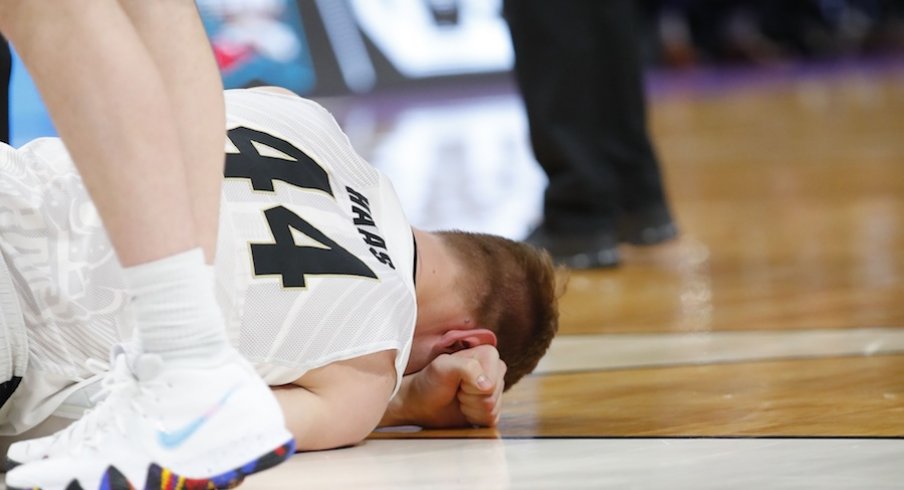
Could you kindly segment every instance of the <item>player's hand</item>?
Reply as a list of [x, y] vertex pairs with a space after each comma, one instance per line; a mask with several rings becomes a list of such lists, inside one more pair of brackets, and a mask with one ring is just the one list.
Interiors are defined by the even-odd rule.
[[507, 368], [495, 348], [488, 345], [481, 345], [473, 348], [439, 356], [420, 372], [405, 377], [397, 398], [394, 402], [401, 413], [405, 413], [407, 422], [429, 428], [446, 428], [476, 426], [495, 426], [499, 420], [502, 405], [503, 379]]

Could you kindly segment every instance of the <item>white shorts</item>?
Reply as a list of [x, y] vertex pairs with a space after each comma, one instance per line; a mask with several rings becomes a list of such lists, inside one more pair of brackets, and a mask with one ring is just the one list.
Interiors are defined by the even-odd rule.
[[28, 349], [24, 323], [18, 300], [5, 260], [0, 255], [0, 419], [9, 411], [9, 407], [6, 403], [18, 387], [27, 367]]
[[0, 143], [0, 257], [4, 266], [0, 274], [0, 337], [0, 351], [8, 345], [8, 353], [0, 352], [0, 376], [23, 376], [18, 388], [0, 411], [0, 435], [19, 434], [52, 415], [76, 388], [95, 374], [85, 366], [88, 359], [108, 360], [111, 346], [122, 338], [120, 328], [131, 328], [131, 318], [125, 313], [128, 300], [119, 263], [85, 188], [62, 143], [55, 139], [39, 139], [17, 150]]

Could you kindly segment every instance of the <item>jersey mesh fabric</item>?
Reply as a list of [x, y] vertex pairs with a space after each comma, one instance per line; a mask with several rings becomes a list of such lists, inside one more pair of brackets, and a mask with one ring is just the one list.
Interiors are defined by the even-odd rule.
[[29, 339], [29, 368], [75, 378], [91, 375], [83, 365], [88, 358], [107, 359], [110, 346], [119, 337], [118, 326], [128, 327], [130, 321], [123, 307], [128, 301], [119, 272], [120, 267], [95, 210], [62, 144], [56, 139], [41, 139], [17, 151], [4, 146], [0, 161], [0, 250], [9, 265], [11, 279], [16, 288]]
[[[218, 251], [231, 259], [217, 264], [218, 281], [232, 284], [219, 289], [233, 293], [226, 301], [240, 314], [230, 320], [230, 338], [237, 338], [240, 351], [255, 363], [266, 380], [273, 385], [291, 382], [309, 370], [336, 361], [385, 350], [396, 350], [397, 382], [402, 376], [410, 349], [416, 311], [412, 274], [414, 253], [411, 230], [387, 179], [357, 155], [331, 115], [319, 105], [300, 98], [251, 90], [227, 91], [228, 127], [245, 127], [277, 137], [302, 151], [328, 173], [332, 195], [276, 181], [272, 192], [253, 191], [249, 179], [229, 178], [224, 185], [223, 219], [231, 221], [222, 226]], [[379, 278], [339, 275], [305, 275], [305, 287], [284, 287], [280, 276], [255, 276], [249, 244], [273, 243], [274, 237], [262, 211], [280, 204], [298, 215], [345, 250], [362, 260]], [[368, 210], [377, 226], [366, 228], [384, 239], [395, 270], [373, 256], [353, 220], [353, 202], [347, 187], [367, 197]]]
[[[335, 361], [386, 350], [396, 350], [396, 372], [403, 373], [410, 349], [416, 312], [412, 274], [414, 252], [411, 231], [389, 182], [355, 153], [330, 114], [317, 104], [295, 97], [244, 90], [226, 92], [229, 127], [243, 126], [271, 134], [301, 149], [328, 172], [334, 197], [276, 181], [274, 192], [253, 191], [246, 179], [228, 179], [224, 182], [216, 268], [218, 298], [225, 311], [229, 340], [252, 361], [260, 374], [272, 385], [289, 383], [309, 370]], [[128, 339], [133, 327], [122, 270], [95, 209], [62, 143], [56, 139], [39, 139], [18, 150], [0, 144], [0, 252], [9, 267], [9, 277], [17, 293], [27, 337], [28, 353], [26, 376], [10, 404], [15, 403], [5, 420], [0, 420], [0, 434], [20, 433], [39, 423], [94, 374], [85, 366], [88, 358], [107, 359], [112, 344]], [[348, 276], [307, 276], [305, 288], [284, 288], [278, 276], [255, 277], [249, 244], [274, 242], [263, 210], [282, 204], [302, 217], [335, 242], [364, 261], [379, 279]], [[372, 255], [351, 219], [352, 204], [346, 185], [367, 196], [371, 214], [378, 227], [369, 229], [383, 237], [396, 269], [389, 268]], [[237, 150], [227, 144], [227, 152]]]
[[20, 339], [10, 338], [11, 344], [27, 345], [26, 366], [22, 382], [8, 402], [0, 419], [0, 435], [19, 434], [33, 427], [49, 416], [66, 397], [94, 374], [85, 366], [88, 358], [107, 359], [111, 347], [132, 324], [127, 312], [128, 299], [123, 289], [121, 269], [94, 208], [62, 143], [55, 139], [39, 139], [17, 150], [0, 144], [0, 252], [8, 267], [8, 278], [13, 285], [24, 325]]

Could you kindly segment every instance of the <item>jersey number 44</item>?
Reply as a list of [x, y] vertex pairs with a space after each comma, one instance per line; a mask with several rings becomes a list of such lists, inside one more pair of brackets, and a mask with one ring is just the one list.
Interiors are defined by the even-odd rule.
[[[251, 251], [255, 275], [281, 275], [283, 287], [305, 287], [305, 275], [339, 275], [377, 278], [376, 274], [366, 263], [331, 239], [296, 213], [281, 205], [266, 209], [264, 213], [275, 243], [251, 244]], [[335, 199], [327, 172], [315, 161], [291, 143], [267, 133], [243, 127], [238, 127], [228, 131], [228, 137], [239, 152], [226, 154], [225, 177], [248, 179], [255, 191], [275, 192], [274, 181], [278, 180], [301, 189], [326, 193]], [[320, 243], [324, 247], [298, 246], [292, 236], [292, 228]], [[272, 148], [294, 159], [292, 163], [287, 165], [287, 160], [261, 154], [254, 143]]]

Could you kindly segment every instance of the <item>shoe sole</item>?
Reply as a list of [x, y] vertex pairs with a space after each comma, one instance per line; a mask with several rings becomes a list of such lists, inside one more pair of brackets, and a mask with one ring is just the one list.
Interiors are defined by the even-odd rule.
[[[251, 462], [243, 466], [213, 477], [197, 479], [183, 477], [167, 469], [154, 464], [149, 467], [144, 490], [219, 490], [235, 488], [241, 484], [246, 476], [272, 468], [284, 462], [295, 453], [295, 442], [293, 438], [286, 443]], [[120, 471], [111, 466], [104, 474], [98, 490], [137, 490]], [[74, 479], [66, 486], [66, 490], [87, 490]], [[8, 487], [8, 490], [41, 490], [40, 486], [23, 488]], [[6, 464], [16, 464], [9, 460]]]

